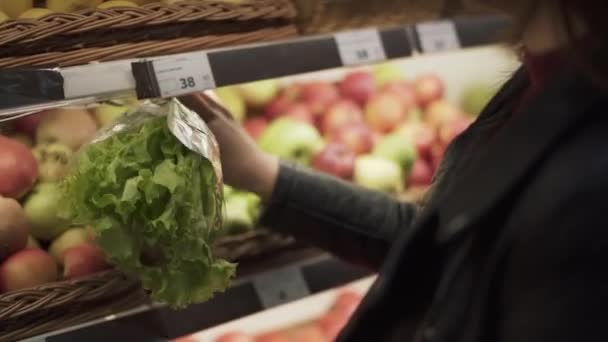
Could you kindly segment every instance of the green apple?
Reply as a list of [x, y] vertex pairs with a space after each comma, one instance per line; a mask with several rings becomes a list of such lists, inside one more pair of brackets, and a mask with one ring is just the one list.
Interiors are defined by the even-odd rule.
[[400, 135], [396, 134], [389, 134], [391, 135], [384, 136], [376, 145], [372, 153], [374, 155], [396, 163], [400, 165], [404, 176], [407, 178], [410, 172], [417, 155], [417, 153], [415, 145]]
[[252, 107], [262, 107], [268, 103], [278, 94], [279, 90], [279, 85], [277, 81], [273, 79], [265, 80], [248, 83], [239, 86], [239, 90], [246, 104]]
[[236, 193], [226, 199], [226, 211], [224, 224], [227, 231], [232, 234], [236, 233], [240, 233], [254, 229], [257, 222], [258, 216], [259, 205], [251, 194], [245, 193]]
[[315, 127], [307, 123], [288, 118], [280, 118], [272, 122], [263, 132], [258, 141], [260, 147], [267, 152], [282, 158], [296, 162], [303, 165], [309, 165], [314, 154], [322, 147], [323, 139]]
[[53, 239], [62, 233], [67, 229], [67, 222], [58, 217], [58, 208], [61, 197], [59, 186], [55, 183], [38, 183], [35, 187], [24, 203], [24, 209], [30, 225], [30, 234], [37, 239], [48, 241]]
[[465, 112], [471, 115], [475, 116], [479, 115], [489, 102], [496, 93], [497, 91], [497, 87], [486, 83], [476, 83], [466, 88], [463, 94], [461, 101], [462, 107]]
[[101, 104], [95, 108], [94, 113], [95, 118], [98, 124], [103, 127], [107, 126], [111, 124], [118, 119], [125, 115], [128, 111], [129, 107], [115, 103], [110, 103], [106, 102]]
[[67, 174], [70, 161], [73, 155], [73, 151], [66, 145], [58, 143], [53, 143], [49, 144], [37, 145], [32, 151], [32, 152], [38, 163], [39, 180], [43, 182], [56, 182], [62, 180]]
[[224, 87], [216, 90], [216, 94], [217, 94], [221, 102], [228, 110], [237, 121], [241, 122], [245, 119], [247, 112], [246, 104], [243, 98], [240, 94], [237, 88], [233, 87]]
[[49, 247], [49, 251], [50, 255], [54, 257], [58, 264], [63, 265], [65, 251], [72, 247], [91, 242], [90, 237], [89, 231], [85, 228], [71, 228], [64, 232], [53, 241]]
[[357, 185], [373, 190], [394, 194], [402, 192], [404, 188], [403, 179], [403, 174], [400, 166], [396, 163], [377, 156], [369, 155], [358, 156], [355, 162], [354, 181]]
[[377, 86], [382, 86], [390, 82], [405, 79], [402, 71], [396, 64], [391, 62], [379, 64], [373, 68], [373, 72], [376, 79]]

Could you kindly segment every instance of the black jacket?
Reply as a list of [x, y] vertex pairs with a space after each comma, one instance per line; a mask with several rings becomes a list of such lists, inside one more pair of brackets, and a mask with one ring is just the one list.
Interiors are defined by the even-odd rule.
[[573, 67], [566, 69], [547, 89], [516, 116], [511, 116], [514, 101], [528, 84], [526, 72], [522, 69], [507, 83], [474, 124], [451, 144], [436, 176], [428, 201], [418, 213], [415, 207], [334, 179], [288, 165], [282, 165], [273, 201], [263, 218], [265, 224], [327, 249], [335, 254], [378, 268], [379, 277], [339, 341], [447, 341], [537, 342], [608, 341], [608, 225], [604, 216], [608, 214], [608, 97]]

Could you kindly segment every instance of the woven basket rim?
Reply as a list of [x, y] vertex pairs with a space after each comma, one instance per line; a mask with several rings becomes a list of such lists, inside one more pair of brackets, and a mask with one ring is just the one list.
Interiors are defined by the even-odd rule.
[[136, 7], [116, 7], [108, 9], [91, 9], [68, 13], [52, 13], [37, 19], [20, 19], [10, 20], [0, 24], [0, 47], [12, 44], [31, 43], [50, 38], [71, 35], [79, 35], [100, 30], [111, 30], [174, 24], [184, 24], [196, 22], [260, 21], [286, 20], [290, 21], [297, 16], [295, 7], [290, 0], [257, 0], [240, 4], [217, 1], [184, 1], [172, 4], [166, 4], [158, 2], [151, 3]]

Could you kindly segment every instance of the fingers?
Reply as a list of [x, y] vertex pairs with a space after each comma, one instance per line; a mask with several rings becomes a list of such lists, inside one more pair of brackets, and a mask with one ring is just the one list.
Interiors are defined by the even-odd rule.
[[205, 122], [209, 123], [220, 118], [227, 119], [233, 121], [234, 119], [228, 110], [208, 95], [204, 93], [198, 93], [180, 97], [180, 101], [189, 108], [197, 113]]

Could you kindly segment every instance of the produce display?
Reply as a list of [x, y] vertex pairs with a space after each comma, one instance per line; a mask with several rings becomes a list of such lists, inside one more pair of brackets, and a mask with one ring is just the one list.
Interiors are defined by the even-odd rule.
[[[60, 13], [71, 12], [89, 9], [106, 9], [118, 7], [136, 7], [150, 3], [157, 2], [167, 4], [179, 2], [184, 0], [0, 0], [0, 22], [12, 19], [36, 19], [52, 13]], [[223, 2], [238, 3], [244, 3], [252, 0], [218, 0]], [[198, 0], [202, 2], [208, 0]]]
[[[277, 80], [266, 80], [238, 86], [221, 88], [216, 92], [223, 103], [265, 151], [300, 164], [367, 188], [396, 195], [409, 191], [420, 192], [428, 186], [448, 144], [469, 125], [493, 94], [493, 89], [478, 82], [465, 92], [463, 103], [471, 112], [466, 112], [459, 106], [445, 100], [445, 84], [437, 74], [424, 74], [410, 80], [402, 76], [402, 71], [393, 64], [387, 63], [373, 68], [349, 71], [338, 81], [317, 80], [282, 84]], [[241, 197], [228, 212], [228, 222], [238, 222], [239, 227], [255, 227], [255, 218], [259, 211], [252, 208], [255, 204], [244, 199], [251, 194], [233, 192], [233, 196]]]

